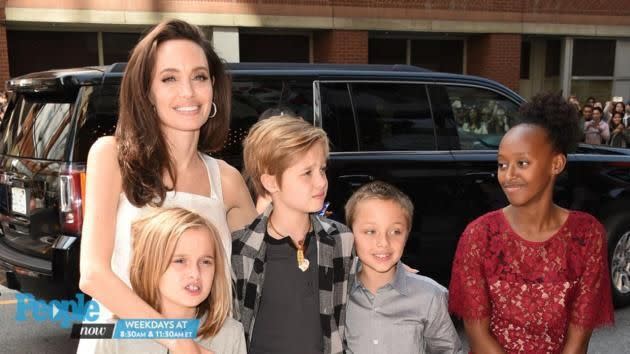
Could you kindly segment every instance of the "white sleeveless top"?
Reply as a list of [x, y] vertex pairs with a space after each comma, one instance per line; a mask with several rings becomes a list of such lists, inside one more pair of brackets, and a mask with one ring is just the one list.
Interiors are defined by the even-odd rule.
[[[219, 166], [216, 160], [207, 155], [199, 153], [207, 168], [211, 190], [211, 197], [191, 193], [171, 191], [167, 192], [162, 208], [178, 207], [190, 210], [206, 218], [218, 229], [226, 255], [226, 275], [230, 280], [230, 260], [232, 246], [231, 241], [231, 236], [227, 222], [226, 212], [223, 199]], [[114, 273], [130, 287], [129, 268], [131, 257], [131, 223], [153, 208], [147, 206], [139, 208], [131, 204], [124, 193], [120, 193], [116, 221], [114, 245], [111, 261], [111, 267]], [[77, 353], [94, 353], [93, 346], [95, 340], [84, 339], [80, 341]], [[111, 321], [112, 312], [99, 303], [100, 308], [98, 319], [93, 322], [100, 323]]]

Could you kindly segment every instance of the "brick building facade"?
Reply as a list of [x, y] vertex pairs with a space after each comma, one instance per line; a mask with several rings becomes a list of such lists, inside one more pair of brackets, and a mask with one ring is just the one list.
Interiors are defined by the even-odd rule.
[[561, 90], [568, 93], [630, 96], [630, 68], [621, 64], [630, 54], [630, 0], [560, 0], [556, 1], [506, 0], [216, 0], [83, 0], [0, 0], [0, 80], [32, 71], [66, 66], [107, 64], [124, 60], [143, 30], [164, 18], [177, 17], [202, 26], [212, 39], [219, 53], [228, 61], [291, 61], [337, 63], [395, 63], [419, 65], [435, 70], [479, 75], [499, 81], [526, 96], [541, 90]]

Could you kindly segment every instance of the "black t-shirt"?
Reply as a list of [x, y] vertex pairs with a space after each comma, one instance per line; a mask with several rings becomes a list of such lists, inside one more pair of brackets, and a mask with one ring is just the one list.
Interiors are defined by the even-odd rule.
[[280, 240], [275, 239], [265, 233], [266, 251], [266, 260], [263, 291], [253, 330], [249, 354], [323, 354], [323, 334], [321, 326], [319, 306], [318, 272], [317, 255], [317, 243], [313, 232], [309, 232], [305, 239], [305, 257], [310, 263], [309, 267], [304, 273], [298, 268], [297, 257], [297, 250], [290, 238], [286, 237]]

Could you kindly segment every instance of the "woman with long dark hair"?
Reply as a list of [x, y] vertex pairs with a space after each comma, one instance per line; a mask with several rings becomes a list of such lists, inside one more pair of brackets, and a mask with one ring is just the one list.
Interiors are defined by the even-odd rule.
[[[100, 303], [99, 320], [106, 320], [114, 315], [120, 318], [161, 318], [160, 313], [136, 295], [130, 286], [129, 267], [131, 247], [130, 232], [132, 222], [154, 207], [181, 207], [200, 214], [217, 227], [225, 254], [231, 254], [231, 241], [230, 232], [250, 223], [256, 215], [254, 207], [240, 173], [224, 162], [210, 157], [204, 153], [219, 150], [223, 145], [229, 126], [231, 89], [230, 80], [221, 61], [199, 28], [179, 20], [167, 20], [154, 27], [133, 49], [121, 84], [120, 99], [120, 114], [115, 136], [101, 138], [92, 147], [88, 156], [85, 215], [82, 236], [80, 268], [81, 273], [80, 288]], [[198, 353], [206, 351], [190, 340], [159, 340], [173, 353]], [[80, 340], [79, 353], [93, 352], [89, 340]], [[227, 263], [223, 269], [229, 273], [230, 267]]]

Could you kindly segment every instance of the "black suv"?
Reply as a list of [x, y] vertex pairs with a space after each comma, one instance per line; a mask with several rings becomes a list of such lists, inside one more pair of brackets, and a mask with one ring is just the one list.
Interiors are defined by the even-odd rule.
[[[250, 127], [264, 109], [278, 105], [287, 106], [328, 133], [332, 146], [328, 172], [330, 209], [335, 219], [343, 220], [343, 205], [354, 189], [368, 181], [378, 179], [392, 182], [411, 196], [416, 208], [413, 229], [405, 251], [404, 262], [447, 285], [458, 237], [468, 222], [488, 211], [504, 206], [507, 202], [496, 180], [496, 148], [502, 136], [518, 119], [518, 107], [524, 100], [514, 92], [495, 82], [477, 77], [432, 72], [409, 66], [275, 64], [234, 64], [229, 66], [233, 79], [232, 126], [223, 150], [217, 156], [241, 167], [241, 142]], [[110, 66], [35, 73], [10, 80], [6, 87], [12, 92], [7, 112], [0, 128], [0, 266], [6, 270], [9, 287], [45, 298], [72, 297], [78, 290], [78, 268], [85, 162], [90, 145], [100, 136], [113, 134], [116, 122], [118, 89], [125, 65], [115, 64]], [[556, 202], [566, 207], [586, 211], [598, 217], [607, 226], [613, 290], [617, 306], [630, 304], [630, 150], [581, 145], [576, 153], [569, 156], [568, 169], [559, 177], [555, 193]]]

